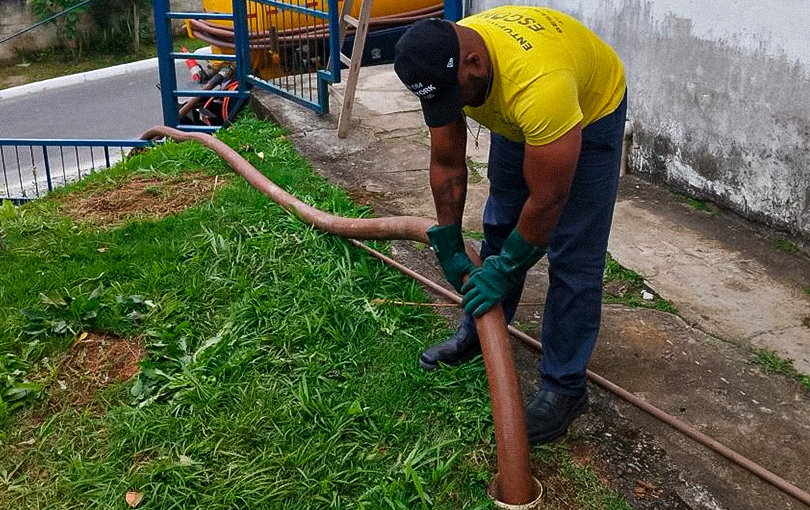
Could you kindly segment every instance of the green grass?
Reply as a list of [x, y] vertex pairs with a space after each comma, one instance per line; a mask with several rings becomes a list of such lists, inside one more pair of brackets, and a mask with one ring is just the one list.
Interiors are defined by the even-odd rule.
[[810, 376], [803, 374], [796, 369], [793, 364], [793, 360], [783, 358], [773, 351], [765, 349], [758, 349], [754, 355], [753, 362], [761, 368], [763, 372], [771, 374], [771, 373], [780, 374], [795, 380], [810, 390]]
[[545, 501], [551, 503], [547, 508], [575, 508], [579, 510], [632, 510], [631, 506], [616, 492], [605, 486], [591, 468], [573, 460], [568, 446], [563, 442], [534, 448], [533, 453], [538, 460], [553, 469], [556, 476], [561, 480], [549, 479], [545, 480], [546, 496]]
[[484, 178], [480, 171], [487, 167], [487, 163], [478, 162], [474, 161], [469, 155], [466, 159], [466, 164], [468, 171], [468, 181], [473, 184], [481, 182]]
[[483, 231], [471, 230], [466, 230], [466, 228], [463, 232], [464, 237], [465, 237], [479, 241], [483, 241], [484, 239], [484, 235]]
[[808, 295], [810, 295], [810, 286], [803, 288], [803, 292]]
[[623, 267], [608, 253], [605, 270], [604, 281], [606, 291], [603, 296], [603, 302], [621, 304], [637, 308], [650, 308], [677, 315], [677, 309], [670, 303], [651, 292], [653, 299], [649, 300], [643, 299], [643, 292], [648, 290], [643, 278], [635, 272]]
[[[217, 156], [195, 143], [166, 144], [22, 208], [0, 207], [0, 230], [5, 246], [0, 252], [0, 429], [0, 509], [124, 509], [127, 491], [143, 493], [142, 509], [491, 508], [485, 489], [494, 471], [495, 444], [486, 380], [481, 362], [428, 374], [415, 367], [419, 351], [450, 333], [444, 319], [425, 307], [371, 306], [372, 299], [428, 301], [420, 286], [338, 238], [306, 227], [240, 179], [234, 179], [198, 205], [159, 220], [132, 220], [119, 227], [73, 222], [59, 211], [59, 201], [116, 186], [132, 176], [171, 177], [190, 171], [231, 174]], [[59, 412], [48, 406], [46, 385], [61, 380], [58, 361], [81, 330], [142, 338], [148, 353], [136, 380], [107, 386], [86, 409], [65, 405]], [[246, 116], [231, 129], [218, 135], [276, 182], [312, 205], [341, 215], [362, 216], [369, 212], [351, 203], [346, 194], [314, 175], [277, 127]]]
[[782, 251], [788, 253], [797, 253], [799, 250], [796, 244], [789, 240], [782, 238], [776, 238], [770, 241], [770, 245], [777, 250]]
[[682, 193], [678, 193], [677, 195], [679, 199], [690, 207], [695, 210], [709, 214], [713, 218], [719, 214], [719, 209], [711, 203], [705, 200], [700, 200]]

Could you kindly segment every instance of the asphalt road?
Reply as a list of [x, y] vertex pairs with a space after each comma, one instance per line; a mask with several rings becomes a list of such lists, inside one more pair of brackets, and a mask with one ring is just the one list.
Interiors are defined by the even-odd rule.
[[[9, 99], [0, 100], [0, 138], [78, 138], [127, 139], [136, 138], [149, 127], [158, 124], [163, 124], [160, 92], [157, 86], [159, 82], [158, 69], [154, 68], [86, 82]], [[178, 79], [182, 88], [198, 86], [187, 83], [185, 65], [178, 62]]]
[[[137, 139], [148, 127], [163, 124], [158, 68], [156, 67], [91, 81], [0, 100], [0, 138], [125, 139]], [[4, 147], [0, 164], [0, 196], [17, 196], [37, 194], [37, 188], [44, 187], [44, 163], [40, 149]], [[58, 150], [49, 151], [54, 181], [72, 180], [84, 173], [104, 165], [105, 157], [103, 150], [71, 149]], [[183, 62], [177, 62], [179, 88], [198, 88], [190, 82]], [[111, 160], [120, 159], [120, 150], [110, 150]], [[40, 183], [34, 185], [34, 171]]]

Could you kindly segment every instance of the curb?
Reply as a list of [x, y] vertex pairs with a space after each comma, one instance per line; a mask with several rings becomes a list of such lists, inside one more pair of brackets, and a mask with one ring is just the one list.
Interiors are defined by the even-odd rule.
[[64, 76], [0, 90], [0, 101], [30, 94], [88, 82], [154, 68], [156, 69], [158, 65], [158, 57], [114, 66], [91, 71]]

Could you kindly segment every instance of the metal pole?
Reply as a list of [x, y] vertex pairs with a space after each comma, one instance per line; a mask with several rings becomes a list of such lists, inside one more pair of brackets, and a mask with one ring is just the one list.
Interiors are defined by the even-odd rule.
[[232, 5], [235, 51], [237, 59], [236, 64], [236, 77], [238, 84], [239, 97], [242, 98], [248, 96], [247, 83], [247, 77], [250, 72], [250, 60], [249, 33], [247, 23], [247, 5], [246, 0], [233, 0]]
[[463, 0], [444, 0], [444, 18], [448, 20], [455, 21], [460, 20], [463, 16]]
[[170, 0], [153, 0], [156, 45], [158, 56], [160, 84], [164, 125], [175, 127], [179, 125], [179, 105], [174, 93], [177, 83], [174, 61], [170, 56], [173, 50], [171, 19], [167, 15], [170, 10]]
[[332, 65], [330, 70], [332, 77], [332, 83], [340, 83], [340, 76], [341, 62], [340, 55], [341, 51], [340, 42], [340, 14], [338, 0], [329, 0], [328, 7], [328, 15], [330, 55], [329, 61]]
[[47, 146], [43, 146], [42, 148], [46, 178], [47, 183], [48, 191], [53, 191], [53, 187], [49, 159], [47, 148]]

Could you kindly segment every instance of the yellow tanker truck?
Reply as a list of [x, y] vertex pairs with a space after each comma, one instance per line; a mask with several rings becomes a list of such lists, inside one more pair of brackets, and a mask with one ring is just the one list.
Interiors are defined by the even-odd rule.
[[[328, 57], [328, 47], [329, 29], [324, 18], [308, 14], [306, 10], [328, 12], [328, 0], [284, 0], [271, 4], [247, 1], [247, 10], [252, 74], [267, 80], [324, 68]], [[369, 28], [371, 36], [391, 29], [407, 26], [418, 20], [433, 17], [443, 17], [444, 1], [430, 0], [375, 0], [372, 5]], [[232, 53], [234, 46], [233, 24], [227, 21], [187, 20], [188, 35], [210, 44], [214, 53]], [[217, 13], [232, 13], [232, 0], [203, 0], [202, 4], [204, 12]], [[352, 6], [352, 16], [359, 17], [360, 0], [355, 0]], [[376, 58], [381, 61], [390, 61], [391, 56], [380, 55]], [[391, 43], [386, 45], [389, 52], [393, 52], [394, 37]], [[344, 2], [338, 1], [338, 9], [342, 10]]]

